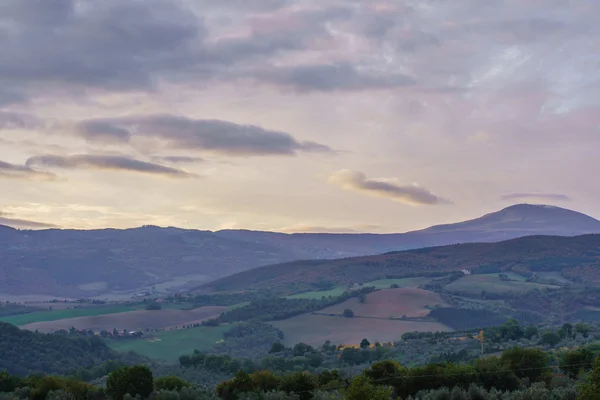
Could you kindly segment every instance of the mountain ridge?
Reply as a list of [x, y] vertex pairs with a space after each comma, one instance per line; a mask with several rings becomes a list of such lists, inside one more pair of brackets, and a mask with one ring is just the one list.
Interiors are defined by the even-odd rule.
[[600, 221], [581, 213], [556, 207], [516, 205], [468, 221], [431, 227], [424, 230], [393, 234], [363, 234], [285, 233], [238, 230], [204, 231], [171, 227], [163, 228], [149, 225], [122, 230], [116, 229], [82, 230], [66, 229], [20, 230], [0, 227], [0, 294], [13, 295], [29, 294], [68, 297], [93, 297], [118, 294], [128, 296], [137, 291], [144, 291], [158, 284], [160, 290], [184, 290], [233, 274], [262, 266], [307, 259], [335, 259], [385, 253], [393, 251], [469, 242], [495, 242], [523, 236], [538, 235], [573, 236], [590, 233], [600, 233]]

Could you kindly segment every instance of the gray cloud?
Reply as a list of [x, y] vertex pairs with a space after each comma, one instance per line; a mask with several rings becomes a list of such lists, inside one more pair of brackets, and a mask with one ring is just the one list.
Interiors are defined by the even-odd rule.
[[[5, 0], [0, 3], [0, 47], [4, 53], [0, 60], [0, 104], [7, 104], [55, 91], [92, 87], [116, 91], [155, 89], [157, 81], [172, 81], [220, 78], [232, 79], [231, 70], [244, 70], [250, 61], [270, 56], [284, 50], [301, 50], [309, 47], [314, 38], [327, 36], [326, 21], [344, 16], [342, 7], [325, 7], [320, 10], [295, 12], [295, 18], [303, 20], [302, 26], [295, 28], [288, 26], [275, 32], [252, 29], [247, 36], [212, 38], [204, 20], [214, 12], [247, 22], [249, 15], [237, 15], [238, 9], [215, 2], [206, 2], [200, 5], [178, 0], [123, 1], [119, 0], [56, 0], [41, 2], [33, 0]], [[244, 5], [244, 11], [276, 11], [292, 3], [284, 1], [260, 1], [248, 6], [249, 2], [235, 1]], [[277, 24], [278, 20], [265, 18], [263, 26]]]
[[255, 77], [260, 80], [294, 88], [300, 91], [332, 91], [355, 90], [391, 88], [414, 85], [415, 81], [411, 77], [401, 74], [378, 74], [359, 71], [356, 67], [345, 63], [340, 64], [324, 64], [303, 66], [267, 68], [255, 72]]
[[[241, 125], [225, 121], [215, 120], [198, 120], [180, 116], [166, 115], [153, 115], [141, 117], [130, 117], [101, 120], [93, 120], [92, 128], [90, 132], [90, 121], [84, 121], [78, 125], [77, 133], [90, 140], [100, 137], [109, 137], [115, 140], [124, 142], [129, 141], [129, 135], [159, 138], [168, 147], [177, 149], [210, 151], [223, 154], [243, 156], [256, 155], [292, 155], [298, 152], [331, 152], [330, 147], [314, 142], [297, 140], [287, 133], [265, 129], [257, 126], [249, 125]], [[115, 132], [127, 132], [116, 136]]]
[[34, 166], [40, 166], [70, 169], [86, 168], [87, 169], [117, 170], [160, 175], [176, 178], [182, 178], [197, 177], [197, 175], [181, 170], [152, 163], [138, 160], [124, 156], [104, 155], [74, 155], [70, 156], [48, 155], [42, 155], [29, 158], [26, 163], [27, 167]]
[[23, 219], [16, 218], [12, 218], [12, 214], [0, 211], [0, 225], [5, 225], [10, 226], [16, 228], [30, 228], [34, 229], [49, 228], [53, 228], [57, 227], [57, 225], [35, 221]]
[[48, 172], [35, 170], [29, 166], [25, 165], [19, 165], [6, 162], [0, 160], [0, 177], [16, 179], [44, 180], [52, 180], [57, 177], [53, 174]]
[[549, 193], [513, 193], [501, 196], [501, 200], [520, 201], [526, 201], [530, 200], [537, 201], [573, 201], [569, 196], [563, 194]]
[[416, 186], [402, 186], [387, 180], [368, 179], [365, 174], [355, 171], [345, 170], [341, 170], [332, 174], [329, 178], [329, 182], [339, 186], [346, 190], [351, 190], [360, 192], [379, 197], [387, 198], [391, 200], [410, 205], [431, 205], [448, 203], [448, 201], [438, 196], [423, 188]]
[[194, 164], [206, 162], [204, 161], [206, 160], [200, 157], [188, 156], [153, 156], [152, 159], [158, 162], [164, 162], [172, 164]]
[[13, 112], [4, 111], [0, 110], [0, 129], [8, 130], [17, 129], [35, 129], [40, 127], [44, 124], [42, 120], [32, 115], [23, 113]]

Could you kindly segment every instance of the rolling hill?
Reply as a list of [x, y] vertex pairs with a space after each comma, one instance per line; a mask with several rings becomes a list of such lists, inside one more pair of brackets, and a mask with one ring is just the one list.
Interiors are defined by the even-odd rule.
[[289, 234], [266, 232], [225, 230], [216, 232], [149, 226], [131, 229], [73, 230], [48, 229], [44, 230], [18, 230], [0, 225], [0, 295], [41, 295], [67, 297], [89, 297], [122, 294], [149, 288], [156, 285], [159, 290], [172, 289], [183, 290], [233, 274], [262, 266], [304, 259], [335, 259], [440, 245], [469, 242], [492, 242], [529, 235], [561, 235], [568, 236], [600, 232], [600, 221], [574, 211], [549, 206], [517, 205], [476, 219], [455, 224], [435, 226], [424, 230], [397, 234]]
[[508, 272], [514, 269], [525, 271], [558, 271], [571, 279], [596, 284], [600, 284], [600, 234], [571, 237], [547, 236], [531, 236], [495, 243], [469, 243], [394, 252], [380, 255], [330, 260], [319, 260], [299, 261], [263, 267], [236, 274], [207, 284], [199, 288], [200, 291], [228, 291], [258, 289], [280, 290], [288, 293], [319, 288], [325, 283], [333, 285], [358, 283], [372, 281], [377, 279], [405, 277], [467, 269], [476, 272]]

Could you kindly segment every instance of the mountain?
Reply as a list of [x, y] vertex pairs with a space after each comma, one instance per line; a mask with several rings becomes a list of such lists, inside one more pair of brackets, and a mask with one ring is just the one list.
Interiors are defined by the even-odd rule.
[[265, 289], [291, 293], [300, 291], [320, 289], [327, 284], [332, 286], [366, 282], [381, 279], [398, 278], [466, 270], [485, 273], [506, 272], [517, 269], [520, 274], [544, 271], [556, 271], [574, 281], [600, 285], [600, 234], [570, 237], [554, 236], [530, 236], [494, 243], [469, 243], [392, 252], [380, 255], [357, 257], [333, 260], [318, 260], [298, 261], [257, 268], [220, 279], [197, 288], [197, 292], [229, 291]]
[[272, 245], [290, 249], [299, 250], [316, 258], [348, 257], [440, 245], [473, 242], [493, 242], [530, 235], [544, 235], [573, 236], [600, 232], [600, 221], [578, 212], [554, 206], [540, 205], [518, 204], [478, 218], [458, 223], [434, 226], [423, 230], [394, 234], [313, 234], [309, 233], [287, 234], [238, 230], [227, 230], [215, 232], [221, 237]]
[[439, 245], [472, 242], [492, 242], [529, 235], [561, 235], [570, 236], [591, 233], [600, 233], [600, 222], [586, 215], [558, 207], [527, 205], [516, 205], [476, 219], [455, 224], [435, 226], [424, 230], [398, 234], [290, 234], [235, 230], [207, 231], [149, 226], [131, 229], [73, 230], [48, 229], [44, 230], [18, 230], [0, 225], [0, 294], [17, 295], [44, 295], [56, 297], [88, 297], [114, 295], [131, 296], [132, 292], [146, 289], [156, 285], [159, 290], [188, 288], [256, 267], [303, 259], [329, 259], [358, 256]]

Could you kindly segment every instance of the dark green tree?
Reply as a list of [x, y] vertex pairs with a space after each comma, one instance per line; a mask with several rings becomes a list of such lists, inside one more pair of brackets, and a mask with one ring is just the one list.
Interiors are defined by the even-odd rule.
[[556, 332], [550, 331], [546, 331], [541, 335], [540, 340], [540, 344], [543, 344], [548, 345], [553, 347], [554, 346], [561, 342], [561, 338]]
[[532, 382], [540, 381], [548, 378], [550, 374], [550, 370], [548, 366], [548, 354], [538, 349], [524, 349], [519, 347], [515, 347], [504, 351], [500, 358], [501, 361], [505, 363], [510, 370], [514, 371], [515, 375], [520, 378], [527, 378]]
[[362, 349], [366, 349], [370, 347], [371, 343], [365, 338], [363, 338], [360, 344], [360, 346]]
[[343, 312], [343, 316], [349, 318], [350, 318], [354, 317], [354, 313], [353, 310], [349, 309], [345, 309]]
[[280, 342], [276, 342], [274, 343], [273, 343], [269, 352], [270, 354], [283, 352], [285, 350], [285, 346], [281, 343]]
[[152, 371], [147, 366], [140, 365], [128, 367], [122, 367], [111, 373], [107, 378], [106, 387], [107, 392], [113, 400], [122, 400], [127, 393], [133, 397], [138, 395], [143, 398], [147, 398], [152, 392], [154, 387]]
[[564, 373], [568, 375], [571, 379], [575, 379], [581, 372], [588, 371], [591, 369], [594, 362], [594, 354], [590, 351], [586, 349], [578, 349], [565, 352], [559, 361], [559, 369]]
[[190, 383], [178, 377], [174, 376], [166, 376], [164, 377], [160, 377], [154, 380], [154, 386], [155, 390], [181, 391], [184, 388], [192, 386]]

